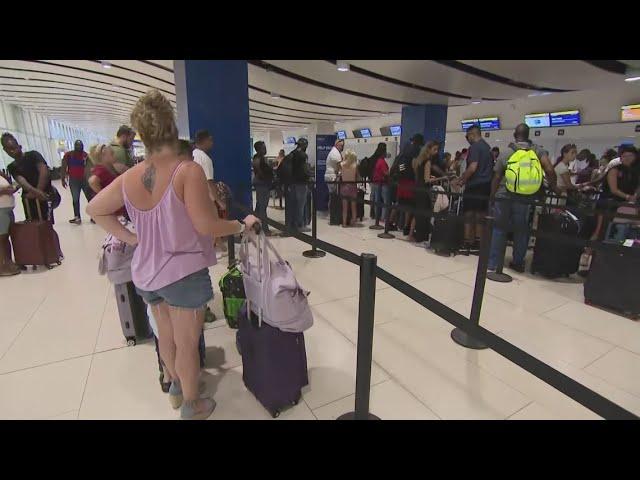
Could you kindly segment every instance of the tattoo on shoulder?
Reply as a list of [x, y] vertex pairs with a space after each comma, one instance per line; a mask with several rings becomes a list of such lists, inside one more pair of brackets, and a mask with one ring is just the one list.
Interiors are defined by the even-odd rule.
[[147, 191], [151, 193], [154, 187], [156, 178], [156, 167], [152, 164], [145, 169], [141, 179], [144, 187]]

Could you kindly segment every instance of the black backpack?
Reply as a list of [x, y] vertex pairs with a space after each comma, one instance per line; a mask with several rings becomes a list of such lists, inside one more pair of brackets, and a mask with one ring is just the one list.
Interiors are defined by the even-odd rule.
[[364, 157], [358, 165], [358, 173], [361, 178], [365, 178], [372, 179], [376, 160], [372, 157]]
[[277, 174], [279, 182], [284, 184], [291, 183], [293, 175], [293, 157], [295, 150], [285, 156], [277, 169]]

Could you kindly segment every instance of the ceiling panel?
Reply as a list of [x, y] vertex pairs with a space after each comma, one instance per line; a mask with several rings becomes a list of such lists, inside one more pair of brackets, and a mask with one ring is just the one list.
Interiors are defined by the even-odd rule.
[[493, 82], [440, 64], [434, 61], [425, 60], [345, 60], [349, 63], [367, 70], [392, 78], [422, 86], [445, 91], [455, 95], [470, 97], [466, 99], [449, 97], [449, 105], [461, 105], [468, 104], [471, 98], [482, 98], [509, 99], [524, 96], [530, 92], [525, 90]]
[[611, 73], [580, 60], [459, 60], [463, 63], [488, 72], [518, 81], [549, 88], [556, 88], [570, 90], [578, 90], [599, 88], [618, 85], [622, 76]]
[[352, 91], [356, 96], [362, 94], [380, 97], [407, 103], [414, 103], [418, 104], [447, 102], [446, 96], [400, 86], [373, 78], [354, 72], [340, 72], [332, 63], [322, 60], [266, 60], [267, 63], [309, 79]]

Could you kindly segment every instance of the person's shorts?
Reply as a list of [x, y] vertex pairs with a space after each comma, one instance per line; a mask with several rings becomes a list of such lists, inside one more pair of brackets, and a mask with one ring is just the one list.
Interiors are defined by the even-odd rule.
[[416, 203], [415, 198], [398, 198], [397, 203], [399, 205], [404, 206], [415, 207]]
[[0, 235], [8, 235], [10, 226], [13, 222], [13, 207], [5, 207], [0, 209]]
[[[491, 193], [491, 183], [480, 183], [482, 184], [468, 185], [465, 188], [463, 196], [463, 212], [487, 212], [489, 205], [489, 197]], [[471, 195], [485, 197], [483, 198], [470, 198], [467, 196], [473, 196]]]
[[164, 301], [171, 306], [192, 309], [199, 309], [204, 308], [213, 297], [213, 290], [208, 268], [204, 268], [156, 291], [145, 291], [136, 287], [137, 292], [140, 294], [145, 302], [150, 305], [156, 305]]

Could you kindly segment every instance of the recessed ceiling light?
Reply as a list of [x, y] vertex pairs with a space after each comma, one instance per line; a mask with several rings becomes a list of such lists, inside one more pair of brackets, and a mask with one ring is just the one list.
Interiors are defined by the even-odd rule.
[[108, 62], [103, 60], [102, 62], [101, 60], [102, 66], [102, 67], [106, 69], [110, 69], [111, 68], [111, 64]]
[[271, 94], [270, 94], [272, 99], [279, 99], [280, 97], [280, 95], [276, 92], [271, 92]]
[[337, 68], [337, 70], [341, 72], [346, 72], [350, 71], [350, 65], [347, 63], [343, 61], [338, 61], [336, 62]]
[[472, 98], [471, 101], [472, 104], [480, 104], [482, 101], [482, 99], [480, 98]]

